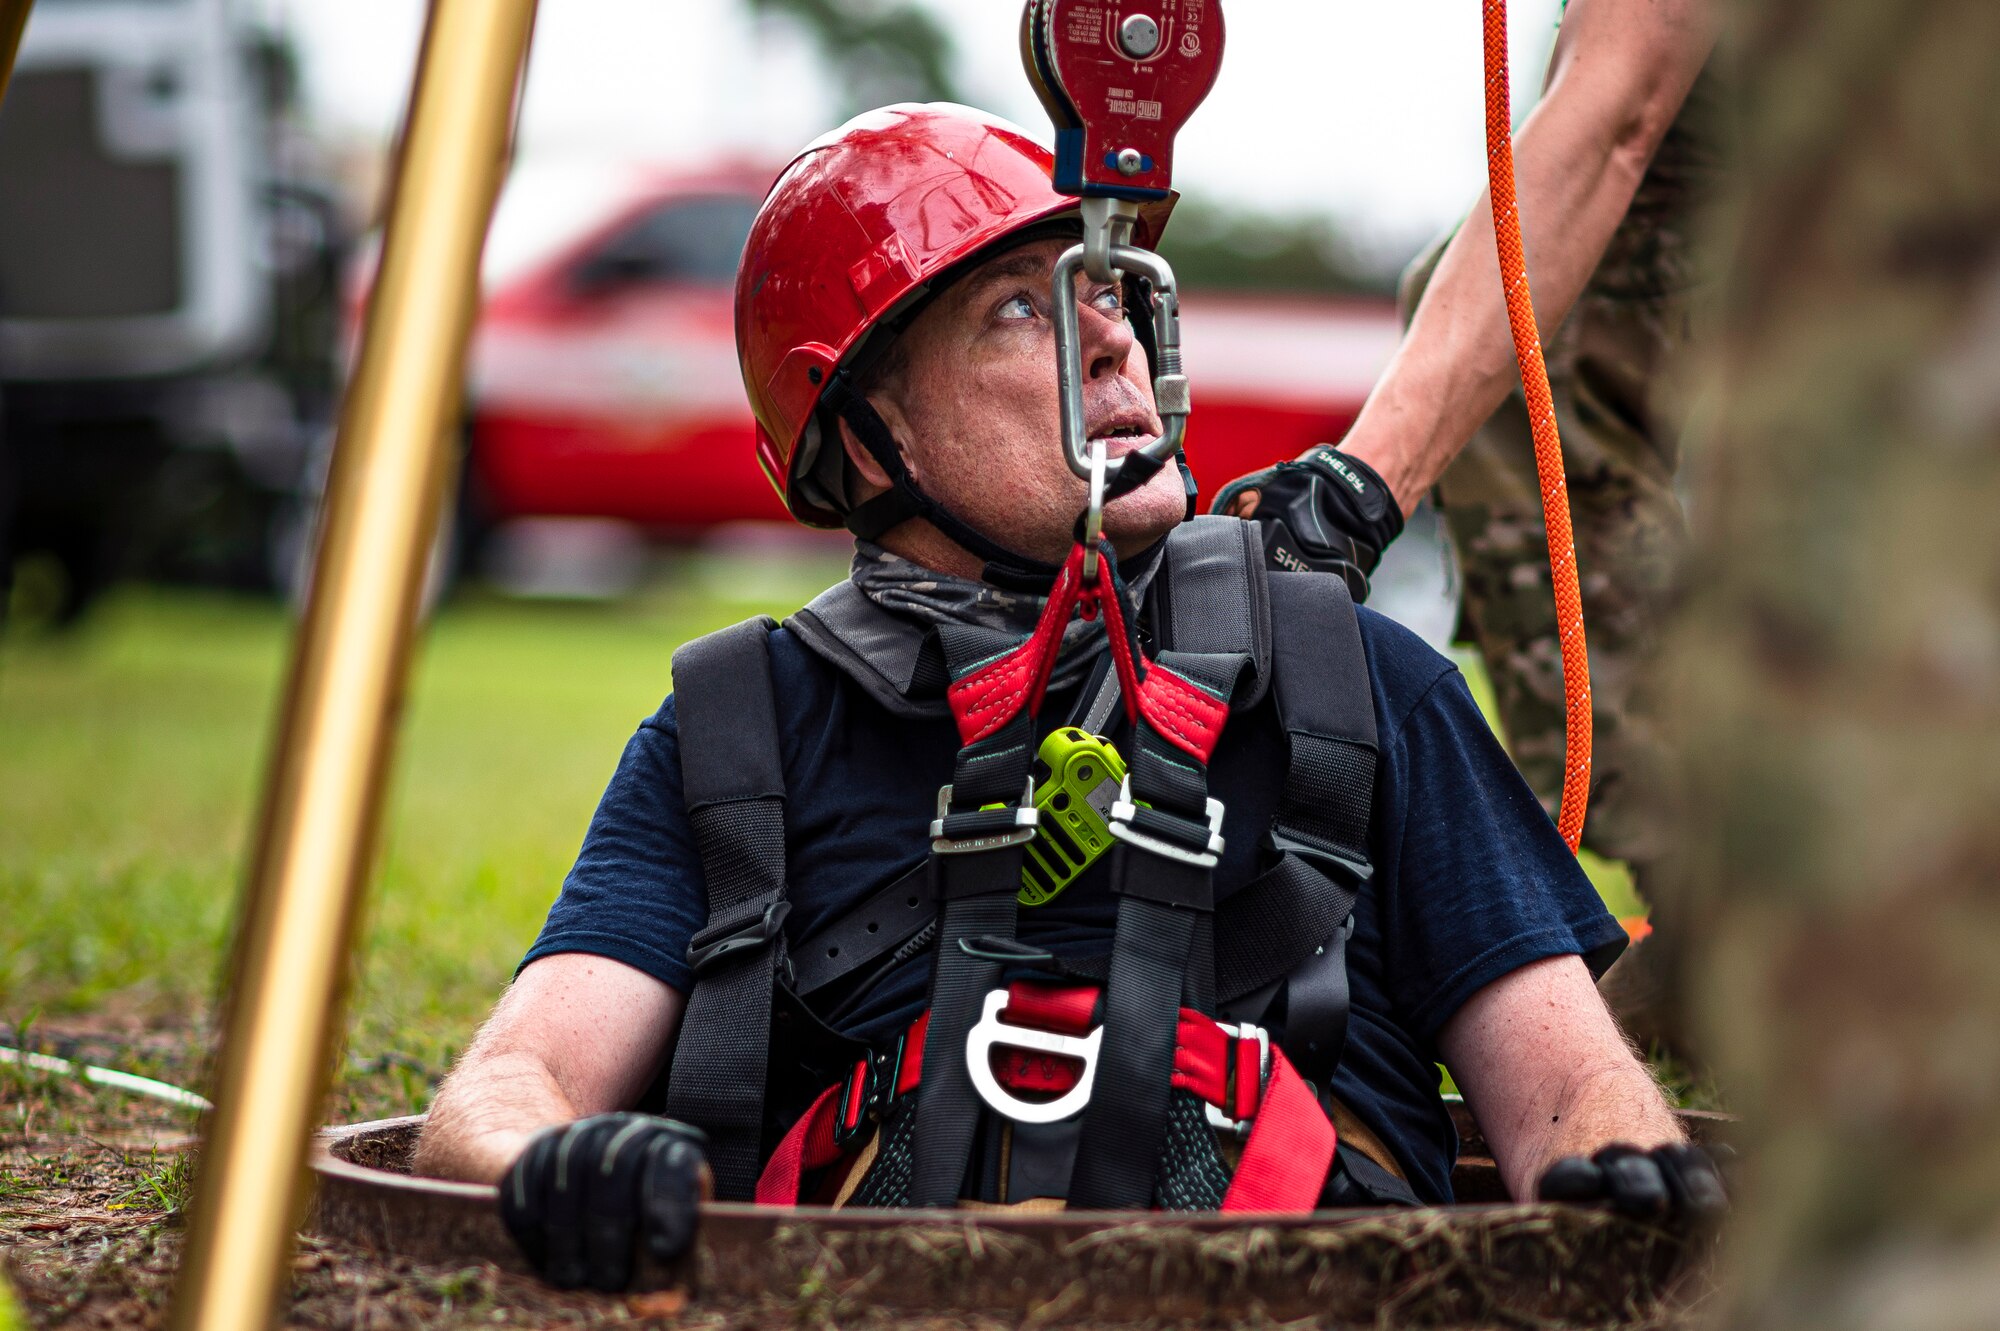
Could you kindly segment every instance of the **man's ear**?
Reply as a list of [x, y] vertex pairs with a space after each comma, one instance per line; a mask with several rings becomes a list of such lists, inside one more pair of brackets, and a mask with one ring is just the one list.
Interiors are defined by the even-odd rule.
[[[855, 496], [857, 503], [892, 488], [890, 477], [880, 463], [862, 442], [845, 417], [837, 417], [841, 442], [859, 488], [865, 492]], [[901, 442], [906, 436], [907, 424], [897, 404], [880, 394], [867, 399], [901, 450]], [[902, 453], [904, 465], [914, 471], [908, 453]]]

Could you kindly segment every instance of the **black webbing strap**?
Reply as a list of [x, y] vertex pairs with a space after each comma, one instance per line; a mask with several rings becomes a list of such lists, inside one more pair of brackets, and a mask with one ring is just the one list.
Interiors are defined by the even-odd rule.
[[[1214, 1012], [1212, 852], [1205, 766], [1160, 736], [1143, 718], [1136, 727], [1128, 780], [1136, 810], [1128, 829], [1189, 858], [1122, 841], [1113, 849], [1112, 886], [1119, 905], [1104, 1005], [1103, 1033], [1094, 1088], [1084, 1117], [1068, 1202], [1077, 1208], [1126, 1209], [1150, 1207], [1166, 1137], [1179, 1009], [1183, 1006]], [[1249, 664], [1249, 654], [1172, 652], [1157, 654], [1154, 666], [1169, 669], [1226, 701]]]
[[1249, 652], [1252, 675], [1239, 683], [1231, 706], [1240, 713], [1261, 701], [1269, 681], [1272, 619], [1263, 554], [1255, 524], [1229, 517], [1201, 516], [1182, 523], [1169, 535], [1166, 553], [1156, 577], [1154, 602], [1161, 613], [1159, 648], [1188, 652], [1215, 653]]
[[1305, 874], [1324, 879], [1328, 887], [1294, 890], [1339, 909], [1340, 926], [1316, 940], [1316, 952], [1288, 978], [1284, 1049], [1304, 1078], [1323, 1090], [1338, 1064], [1345, 1045], [1349, 1003], [1345, 950], [1354, 899], [1373, 875], [1367, 848], [1377, 754], [1373, 698], [1357, 619], [1345, 581], [1330, 575], [1289, 573], [1269, 579], [1274, 629], [1273, 666], [1275, 698], [1290, 750], [1286, 776], [1269, 835], [1271, 847]]
[[759, 1171], [774, 978], [786, 959], [782, 925], [789, 906], [785, 900], [784, 777], [767, 647], [774, 621], [760, 617], [690, 642], [673, 654], [673, 675], [684, 799], [707, 881], [708, 924], [689, 942], [688, 958], [694, 977], [669, 1073], [666, 1113], [704, 1129], [720, 1198], [750, 1200]]
[[[981, 1103], [972, 1084], [965, 1056], [968, 1035], [980, 1016], [985, 995], [1000, 982], [1001, 965], [963, 950], [960, 942], [974, 938], [1011, 940], [1015, 935], [1025, 845], [1017, 843], [965, 851], [946, 851], [935, 844], [930, 862], [939, 921], [913, 1147], [914, 1163], [908, 1201], [911, 1206], [951, 1208], [961, 1195]], [[999, 731], [961, 749], [955, 764], [951, 797], [942, 828], [945, 840], [986, 838], [1002, 831], [1023, 801], [1035, 749], [1034, 720], [1025, 708]], [[938, 632], [954, 680], [1019, 645], [1019, 638], [987, 629], [947, 623]], [[983, 810], [997, 803], [1004, 810]]]

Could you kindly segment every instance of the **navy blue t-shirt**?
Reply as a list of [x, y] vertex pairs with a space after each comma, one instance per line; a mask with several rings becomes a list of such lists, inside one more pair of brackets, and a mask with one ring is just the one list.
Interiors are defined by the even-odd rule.
[[[1360, 896], [1347, 952], [1352, 1004], [1348, 1041], [1332, 1089], [1395, 1155], [1420, 1199], [1447, 1202], [1457, 1140], [1438, 1092], [1436, 1035], [1465, 1000], [1482, 986], [1528, 963], [1559, 954], [1583, 954], [1596, 974], [1616, 956], [1625, 938], [1481, 716], [1457, 668], [1396, 623], [1362, 607], [1361, 634], [1369, 665], [1380, 752], [1370, 845], [1375, 877]], [[853, 682], [781, 628], [769, 641], [787, 788], [788, 940], [797, 944], [924, 859], [938, 788], [950, 779], [959, 740], [949, 715], [925, 721], [894, 720]], [[556, 953], [587, 952], [626, 963], [684, 992], [690, 984], [685, 949], [708, 916], [703, 873], [683, 804], [673, 697], [630, 740], [540, 936], [522, 964]], [[1211, 792], [1225, 802], [1225, 852], [1214, 874], [1218, 898], [1254, 878], [1286, 764], [1286, 740], [1269, 698], [1229, 720], [1211, 765]], [[1020, 911], [1019, 937], [1070, 957], [1103, 956], [1116, 921], [1104, 860], [1053, 901]], [[930, 958], [925, 953], [890, 975], [839, 1022], [844, 1033], [872, 1043], [912, 1021], [925, 1003]], [[1062, 723], [1074, 699], [1052, 693], [1042, 712], [1043, 733]]]

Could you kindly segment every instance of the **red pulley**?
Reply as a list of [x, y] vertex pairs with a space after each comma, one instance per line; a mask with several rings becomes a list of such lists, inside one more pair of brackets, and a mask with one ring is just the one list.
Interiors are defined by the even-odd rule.
[[1170, 188], [1174, 137], [1213, 86], [1220, 69], [1224, 32], [1220, 0], [1029, 0], [1022, 19], [1023, 66], [1057, 129], [1055, 186], [1067, 194], [1142, 200], [1164, 197]]

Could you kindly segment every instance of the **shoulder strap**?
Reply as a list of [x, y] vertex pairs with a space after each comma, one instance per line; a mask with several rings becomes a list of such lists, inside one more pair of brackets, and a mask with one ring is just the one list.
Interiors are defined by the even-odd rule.
[[1315, 948], [1287, 977], [1286, 1051], [1307, 1081], [1324, 1088], [1337, 1066], [1345, 1045], [1350, 1000], [1345, 953], [1354, 903], [1372, 875], [1368, 846], [1377, 756], [1373, 696], [1355, 608], [1343, 579], [1330, 574], [1289, 573], [1271, 578], [1274, 697], [1290, 750], [1287, 771], [1269, 834], [1270, 847], [1280, 854], [1275, 870], [1244, 889], [1243, 919], [1260, 914], [1253, 892], [1281, 888], [1284, 901], [1265, 905], [1260, 913], [1293, 917], [1292, 931]]
[[669, 1071], [667, 1113], [705, 1130], [719, 1197], [750, 1200], [759, 1170], [774, 978], [786, 959], [782, 925], [787, 914], [784, 818], [785, 784], [768, 650], [773, 621], [761, 616], [688, 643], [673, 655], [673, 674], [684, 802], [702, 862], [708, 897], [708, 924], [690, 940], [687, 956], [694, 978]]
[[1275, 703], [1291, 749], [1288, 770], [1273, 825], [1273, 847], [1298, 853], [1321, 868], [1366, 875], [1377, 745], [1373, 697], [1356, 611], [1343, 579], [1328, 574], [1289, 573], [1271, 578]]
[[1198, 653], [1248, 653], [1251, 675], [1238, 683], [1231, 705], [1241, 711], [1260, 703], [1272, 676], [1273, 617], [1268, 588], [1270, 580], [1254, 524], [1230, 517], [1200, 516], [1183, 523], [1168, 536], [1165, 556], [1155, 582], [1153, 606], [1162, 649]]

